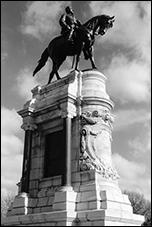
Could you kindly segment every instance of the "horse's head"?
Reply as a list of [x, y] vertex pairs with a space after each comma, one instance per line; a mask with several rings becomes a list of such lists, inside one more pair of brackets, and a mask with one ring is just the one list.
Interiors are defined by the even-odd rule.
[[102, 21], [98, 29], [98, 32], [95, 34], [100, 35], [104, 35], [108, 29], [113, 27], [113, 24], [115, 20], [115, 16], [110, 17], [110, 16], [105, 15], [101, 15], [101, 17], [104, 16], [105, 18], [104, 17], [104, 22]]

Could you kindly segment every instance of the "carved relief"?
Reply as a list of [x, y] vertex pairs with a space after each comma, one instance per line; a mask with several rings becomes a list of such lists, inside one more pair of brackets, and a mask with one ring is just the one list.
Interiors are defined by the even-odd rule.
[[89, 111], [82, 113], [81, 118], [81, 122], [82, 126], [81, 131], [81, 138], [80, 167], [81, 171], [89, 170], [94, 169], [100, 171], [105, 178], [110, 178], [115, 179], [119, 178], [119, 177], [115, 168], [112, 162], [111, 147], [111, 134], [112, 126], [111, 124], [114, 120], [112, 115], [107, 111], [103, 111], [99, 113], [100, 112], [96, 110], [92, 112]]

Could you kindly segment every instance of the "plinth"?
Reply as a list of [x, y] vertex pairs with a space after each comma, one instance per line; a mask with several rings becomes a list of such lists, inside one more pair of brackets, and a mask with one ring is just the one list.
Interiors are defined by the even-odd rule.
[[23, 225], [36, 226], [92, 226], [96, 225], [103, 226], [119, 225], [136, 226], [141, 225], [144, 221], [144, 216], [133, 214], [131, 205], [127, 195], [122, 194], [121, 190], [118, 185], [119, 175], [113, 163], [111, 147], [114, 116], [111, 112], [114, 105], [106, 91], [106, 78], [102, 73], [97, 70], [86, 70], [82, 72], [73, 71], [65, 77], [49, 85], [35, 87], [32, 91], [32, 99], [25, 103], [22, 110], [18, 111], [19, 115], [23, 118], [23, 123], [21, 127], [25, 130], [25, 137], [22, 175], [18, 193], [12, 205], [9, 210], [6, 218], [2, 219], [2, 226], [14, 225], [19, 226]]

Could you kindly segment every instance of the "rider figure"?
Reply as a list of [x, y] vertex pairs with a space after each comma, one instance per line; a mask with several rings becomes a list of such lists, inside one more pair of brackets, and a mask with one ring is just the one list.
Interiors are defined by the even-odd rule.
[[63, 14], [59, 20], [59, 23], [62, 28], [61, 33], [62, 35], [66, 35], [67, 39], [67, 41], [69, 41], [73, 42], [72, 36], [73, 36], [74, 29], [79, 27], [81, 24], [81, 22], [75, 18], [74, 13], [74, 12], [71, 6], [67, 6], [65, 9], [65, 12], [67, 12]]

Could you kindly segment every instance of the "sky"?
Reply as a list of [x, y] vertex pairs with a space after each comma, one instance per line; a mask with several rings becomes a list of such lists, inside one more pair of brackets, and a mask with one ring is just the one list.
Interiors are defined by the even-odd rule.
[[[151, 86], [151, 79], [150, 75], [151, 67], [151, 1], [42, 1], [1, 1], [1, 187], [2, 193], [12, 192], [16, 194], [18, 189], [16, 185], [20, 180], [22, 171], [23, 154], [24, 136], [24, 132], [21, 128], [22, 120], [17, 111], [21, 110], [26, 101], [30, 100], [32, 97], [31, 89], [38, 85], [42, 86], [48, 83], [48, 76], [52, 68], [52, 63], [50, 58], [44, 68], [33, 77], [32, 74], [42, 53], [52, 39], [60, 34], [61, 29], [58, 21], [64, 10], [67, 5], [72, 5], [77, 19], [84, 23], [94, 16], [104, 14], [111, 16], [115, 15], [115, 19], [114, 26], [108, 30], [104, 36], [97, 36], [94, 46], [94, 53], [95, 61], [99, 71], [103, 73], [107, 78], [106, 85], [106, 91], [115, 105], [112, 113], [115, 117], [112, 135], [113, 139], [112, 144], [112, 151], [113, 161], [120, 176], [119, 182], [119, 186], [122, 190], [126, 189], [131, 191], [135, 191], [144, 195], [146, 199], [151, 200], [151, 96], [150, 92]], [[72, 63], [72, 57], [68, 57], [59, 69], [61, 77], [65, 76], [70, 72]], [[86, 69], [92, 67], [89, 61], [84, 60], [82, 55], [80, 62], [80, 70]]]

